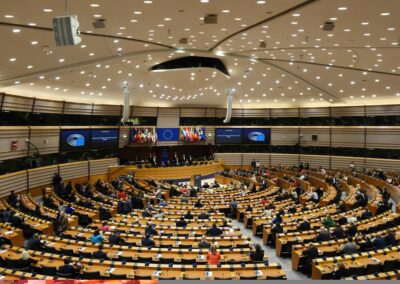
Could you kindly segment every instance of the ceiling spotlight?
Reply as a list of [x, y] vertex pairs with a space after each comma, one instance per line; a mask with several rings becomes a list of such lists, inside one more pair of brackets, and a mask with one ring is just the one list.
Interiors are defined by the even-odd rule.
[[324, 24], [322, 28], [322, 30], [327, 31], [333, 31], [335, 27], [335, 24], [332, 22], [326, 21], [328, 22], [324, 22]]

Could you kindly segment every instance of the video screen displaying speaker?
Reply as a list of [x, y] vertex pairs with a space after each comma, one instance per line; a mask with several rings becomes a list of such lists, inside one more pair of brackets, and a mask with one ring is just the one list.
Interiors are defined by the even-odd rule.
[[216, 128], [215, 131], [215, 143], [218, 144], [241, 144], [242, 142], [242, 129], [238, 128]]
[[172, 141], [178, 141], [179, 139], [179, 128], [157, 128], [157, 134], [158, 140], [159, 142]]
[[131, 139], [132, 143], [137, 144], [149, 144], [156, 143], [158, 139], [157, 138], [157, 134], [155, 129], [154, 127], [152, 128], [133, 128], [131, 131]]
[[188, 143], [193, 143], [200, 142], [205, 140], [205, 132], [204, 128], [200, 127], [181, 127], [179, 130], [179, 140]]
[[82, 129], [78, 129], [76, 130], [61, 130], [60, 137], [60, 151], [71, 151], [86, 150], [90, 149], [90, 130]]
[[243, 144], [270, 144], [271, 138], [271, 129], [263, 128], [244, 128], [243, 131]]
[[119, 144], [119, 129], [92, 129], [91, 132], [91, 147], [94, 149], [109, 149], [118, 148]]

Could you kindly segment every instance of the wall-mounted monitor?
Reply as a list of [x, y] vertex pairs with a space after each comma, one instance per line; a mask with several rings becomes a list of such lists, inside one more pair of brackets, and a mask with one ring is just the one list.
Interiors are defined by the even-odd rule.
[[242, 142], [242, 129], [238, 128], [216, 128], [215, 131], [215, 143], [218, 144], [241, 144]]
[[157, 134], [154, 127], [152, 128], [133, 128], [131, 131], [131, 139], [132, 143], [137, 144], [149, 144], [156, 143], [158, 139], [157, 138]]
[[91, 147], [94, 149], [109, 149], [118, 148], [119, 144], [119, 129], [92, 129], [91, 132]]
[[60, 135], [60, 151], [73, 151], [86, 150], [90, 149], [90, 130], [84, 129], [78, 129], [76, 130], [61, 130]]
[[179, 130], [179, 140], [185, 142], [190, 143], [194, 143], [198, 142], [205, 141], [205, 132], [204, 128], [200, 127], [181, 127]]
[[157, 134], [158, 140], [159, 142], [172, 141], [178, 141], [179, 139], [179, 128], [157, 128]]
[[267, 128], [244, 128], [243, 131], [243, 144], [270, 144], [271, 138], [271, 129]]

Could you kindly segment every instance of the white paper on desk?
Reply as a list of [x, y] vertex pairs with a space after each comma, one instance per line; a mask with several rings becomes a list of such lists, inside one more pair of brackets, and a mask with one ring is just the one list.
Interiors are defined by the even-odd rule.
[[380, 262], [380, 260], [375, 258], [371, 258], [372, 261], [376, 262]]
[[3, 234], [8, 235], [13, 233], [15, 232], [11, 230], [6, 232]]
[[198, 255], [198, 259], [204, 260], [205, 256], [204, 258], [204, 255]]
[[153, 276], [158, 277], [161, 275], [161, 271], [159, 270], [155, 271], [154, 270]]
[[36, 227], [40, 225], [41, 224], [39, 224], [37, 223], [31, 226]]
[[161, 258], [162, 256], [162, 254], [156, 254], [155, 257], [157, 259]]
[[115, 252], [114, 255], [117, 256], [121, 255], [123, 252], [121, 251], [117, 251], [119, 252]]
[[47, 242], [46, 245], [49, 246], [54, 246], [55, 243], [53, 242]]
[[83, 233], [77, 233], [77, 234], [75, 235], [79, 237], [83, 235]]
[[4, 249], [6, 250], [2, 250], [1, 249], [0, 254], [2, 254], [8, 251], [9, 250]]
[[205, 277], [211, 277], [212, 275], [212, 271], [205, 271]]
[[256, 270], [256, 276], [262, 276], [263, 274], [263, 272], [259, 270]]
[[83, 247], [79, 248], [79, 251], [83, 251], [87, 248], [86, 247]]
[[112, 273], [115, 269], [116, 268], [111, 268], [107, 269], [108, 274], [109, 273]]
[[176, 241], [176, 245], [180, 245], [182, 243], [180, 241]]

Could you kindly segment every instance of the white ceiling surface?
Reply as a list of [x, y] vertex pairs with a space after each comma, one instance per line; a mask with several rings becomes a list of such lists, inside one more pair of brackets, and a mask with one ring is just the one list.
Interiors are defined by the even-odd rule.
[[[83, 32], [105, 35], [112, 37], [82, 35], [82, 44], [70, 47], [55, 47], [52, 31], [38, 29], [38, 27], [52, 28], [52, 17], [64, 15], [65, 2], [61, 0], [1, 0], [0, 5], [0, 33], [2, 38], [0, 58], [0, 90], [12, 94], [49, 99], [105, 104], [122, 104], [122, 86], [125, 81], [129, 84], [132, 104], [146, 106], [224, 106], [227, 89], [236, 89], [234, 107], [251, 108], [395, 104], [400, 102], [400, 0], [318, 0], [246, 30], [247, 28], [304, 2], [300, 0], [209, 0], [208, 4], [199, 0], [68, 0], [68, 13], [77, 15]], [[220, 58], [226, 65], [231, 75], [229, 79], [221, 73], [208, 68], [187, 69], [176, 72], [150, 72], [151, 67], [164, 61], [194, 55]], [[219, 14], [218, 24], [203, 25], [202, 18], [207, 14]], [[107, 28], [94, 30], [92, 22], [97, 18], [105, 18]], [[324, 21], [335, 21], [335, 28], [333, 32], [322, 31], [321, 27]], [[189, 45], [179, 45], [179, 38], [188, 37]], [[260, 41], [266, 41], [267, 48], [260, 48]], [[225, 42], [217, 43], [231, 35]], [[3, 23], [23, 25], [19, 27]], [[46, 55], [48, 49], [53, 52]]]

